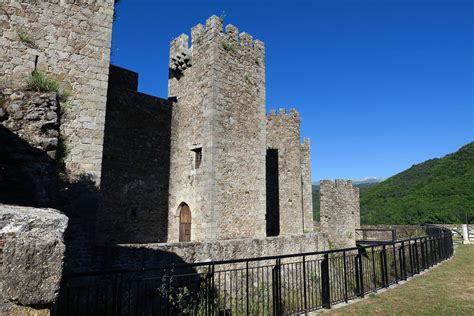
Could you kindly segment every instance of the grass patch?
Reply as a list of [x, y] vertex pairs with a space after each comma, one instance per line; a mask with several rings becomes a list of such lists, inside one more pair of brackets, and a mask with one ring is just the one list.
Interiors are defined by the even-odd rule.
[[234, 44], [229, 42], [230, 41], [224, 40], [221, 43], [222, 46], [226, 51], [231, 52], [236, 52], [236, 48]]
[[25, 31], [19, 31], [18, 33], [18, 37], [20, 41], [30, 46], [35, 46], [35, 45], [34, 41], [30, 35], [30, 34]]
[[56, 79], [52, 77], [47, 75], [41, 71], [35, 70], [26, 80], [27, 87], [26, 88], [30, 90], [41, 92], [56, 92], [57, 95], [60, 102], [66, 102], [71, 95], [72, 91], [68, 89], [62, 87], [60, 82]]
[[474, 315], [474, 245], [458, 245], [454, 258], [444, 263], [440, 266], [397, 287], [373, 296], [369, 294], [369, 299], [328, 312], [333, 315]]

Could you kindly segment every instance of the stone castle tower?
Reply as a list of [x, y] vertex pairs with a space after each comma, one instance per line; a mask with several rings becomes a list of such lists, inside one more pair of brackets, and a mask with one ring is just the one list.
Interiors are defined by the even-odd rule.
[[182, 206], [190, 207], [192, 214], [191, 240], [228, 239], [265, 236], [266, 185], [265, 178], [265, 161], [266, 149], [264, 44], [246, 33], [239, 33], [236, 27], [228, 25], [224, 34], [221, 18], [214, 16], [207, 20], [205, 26], [200, 24], [192, 29], [191, 44], [188, 48], [188, 36], [183, 34], [171, 43], [170, 58], [169, 96], [176, 99], [172, 117], [169, 216], [169, 241], [178, 241], [180, 211]]
[[[274, 111], [267, 117], [265, 113], [265, 49], [263, 43], [245, 32], [239, 33], [235, 26], [229, 24], [224, 31], [221, 19], [213, 15], [204, 26], [200, 24], [192, 29], [190, 47], [188, 35], [183, 34], [171, 42], [170, 55], [169, 97], [174, 100], [171, 128], [169, 217], [168, 222], [168, 242], [186, 239], [197, 240], [227, 239], [272, 236], [301, 233], [312, 230], [312, 207], [309, 142], [300, 143], [300, 120], [298, 111], [292, 109], [288, 115], [281, 109], [278, 116]], [[183, 207], [191, 213], [191, 229], [188, 237], [180, 236], [180, 215]]]

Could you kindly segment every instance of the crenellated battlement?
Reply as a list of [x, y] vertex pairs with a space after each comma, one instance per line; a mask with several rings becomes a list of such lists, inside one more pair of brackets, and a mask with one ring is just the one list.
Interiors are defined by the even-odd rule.
[[170, 68], [182, 72], [193, 65], [194, 51], [200, 47], [204, 47], [212, 42], [217, 42], [223, 50], [232, 53], [239, 52], [243, 54], [254, 56], [254, 60], [257, 65], [263, 64], [263, 60], [265, 49], [264, 43], [258, 39], [254, 40], [252, 36], [244, 31], [240, 33], [237, 27], [231, 24], [227, 25], [224, 30], [221, 18], [214, 15], [207, 19], [205, 25], [199, 24], [195, 26], [191, 29], [191, 45], [189, 45], [190, 39], [188, 35], [182, 34], [170, 42]]
[[[42, 3], [52, 4], [60, 6], [77, 5], [89, 5], [102, 6], [109, 7], [114, 4], [114, 0], [64, 0], [60, 1], [56, 0], [41, 0], [41, 4]], [[4, 4], [16, 3], [21, 2], [25, 2], [28, 4], [38, 5], [40, 1], [34, 0], [27, 1], [11, 0], [4, 0]]]
[[353, 188], [352, 181], [350, 180], [341, 179], [337, 179], [335, 180], [321, 180], [321, 181], [320, 185], [323, 186], [323, 184], [325, 188], [348, 188], [352, 189]]
[[291, 108], [289, 112], [287, 112], [285, 108], [280, 108], [277, 113], [276, 109], [271, 109], [270, 113], [267, 116], [267, 120], [274, 120], [278, 119], [287, 120], [295, 120], [295, 119], [299, 121], [300, 117], [299, 113], [295, 108]]

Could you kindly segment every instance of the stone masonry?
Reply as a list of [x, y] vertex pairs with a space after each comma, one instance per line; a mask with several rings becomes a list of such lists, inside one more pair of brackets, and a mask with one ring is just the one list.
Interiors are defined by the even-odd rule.
[[29, 91], [5, 89], [0, 89], [0, 203], [4, 203], [35, 206], [50, 206], [54, 204], [56, 199], [56, 187], [58, 173], [56, 160], [58, 144], [60, 148], [59, 127], [59, 105], [55, 93], [42, 93]]
[[171, 102], [152, 96], [137, 92], [138, 80], [138, 74], [112, 65], [110, 70], [104, 142], [101, 186], [102, 204], [97, 217], [99, 234], [101, 242], [112, 243], [135, 242], [133, 243], [164, 242], [167, 238], [167, 230], [170, 148], [171, 118]]
[[313, 209], [312, 183], [311, 174], [311, 163], [310, 140], [307, 138], [305, 138], [301, 147], [301, 156], [302, 192], [303, 214], [304, 232], [312, 232], [314, 228]]
[[320, 231], [327, 236], [330, 248], [334, 249], [341, 248], [354, 247], [356, 239], [355, 233], [355, 229], [360, 227], [359, 189], [352, 186], [352, 181], [348, 180], [337, 180], [333, 181], [327, 180], [321, 180], [320, 185]]
[[114, 0], [72, 1], [49, 0], [45, 1], [31, 1], [3, 0], [0, 9], [0, 79], [14, 87], [21, 86], [26, 78], [35, 68], [46, 72], [60, 80], [73, 91], [68, 103], [68, 113], [61, 125], [61, 132], [64, 136], [66, 145], [70, 149], [66, 159], [66, 166], [71, 175], [90, 174], [99, 182], [101, 169], [103, 138], [111, 40], [113, 9]]
[[[306, 139], [303, 145], [300, 142], [300, 118], [299, 114], [295, 109], [291, 109], [288, 115], [284, 109], [281, 108], [278, 115], [274, 109], [267, 118], [267, 147], [269, 150], [275, 150], [277, 154], [276, 168], [278, 171], [278, 178], [272, 185], [277, 188], [269, 188], [267, 194], [267, 201], [270, 202], [273, 198], [271, 194], [278, 194], [278, 205], [271, 205], [279, 208], [279, 234], [285, 235], [292, 234], [299, 234], [303, 233], [305, 229], [310, 231], [312, 226], [312, 205], [311, 184], [309, 160], [309, 144]], [[308, 183], [311, 185], [308, 192]], [[272, 220], [269, 216], [266, 221]], [[272, 208], [267, 211], [272, 213]]]
[[[176, 104], [173, 108], [171, 142], [170, 186], [168, 242], [178, 241], [180, 207], [185, 203], [190, 207], [192, 214], [191, 240], [207, 240], [265, 236], [265, 204], [266, 200], [265, 173], [265, 85], [264, 46], [261, 41], [255, 40], [247, 33], [239, 33], [236, 27], [228, 25], [224, 34], [221, 18], [214, 16], [207, 20], [205, 26], [199, 24], [192, 29], [192, 46], [188, 48], [188, 36], [183, 34], [171, 43], [170, 62], [169, 97], [176, 98]], [[198, 153], [203, 156], [199, 166], [195, 163]]]
[[17, 305], [28, 306], [48, 305], [54, 302], [58, 294], [62, 273], [65, 249], [64, 236], [68, 221], [67, 217], [56, 210], [14, 206], [0, 204], [0, 248], [4, 248], [0, 267], [0, 314], [4, 315], [5, 309], [13, 308]]

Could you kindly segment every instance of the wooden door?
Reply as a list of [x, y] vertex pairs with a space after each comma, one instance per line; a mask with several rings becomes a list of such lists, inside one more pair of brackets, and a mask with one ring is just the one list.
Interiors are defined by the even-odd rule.
[[191, 241], [191, 212], [189, 207], [187, 204], [183, 204], [180, 210], [180, 215], [179, 236], [179, 242], [187, 242]]

